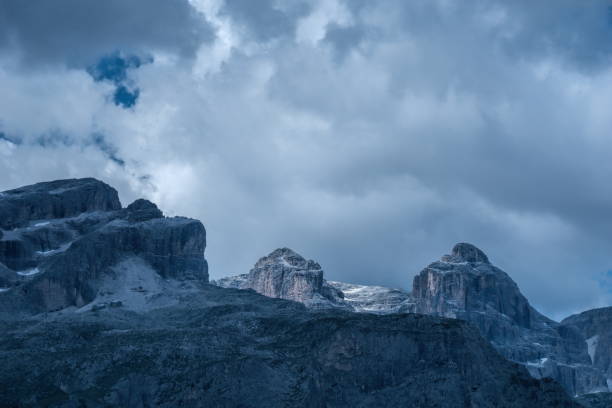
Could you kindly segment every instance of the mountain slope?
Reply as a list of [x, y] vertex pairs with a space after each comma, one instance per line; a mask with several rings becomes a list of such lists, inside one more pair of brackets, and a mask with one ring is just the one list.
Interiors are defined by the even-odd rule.
[[54, 313], [46, 318], [0, 321], [0, 365], [0, 406], [98, 407], [102, 406], [283, 407], [470, 407], [577, 407], [555, 382], [532, 379], [523, 368], [504, 359], [469, 325], [461, 321], [413, 314], [382, 316], [352, 313], [334, 309], [312, 313], [298, 303], [264, 297], [254, 292], [219, 288], [203, 284], [197, 293], [183, 295], [179, 304], [136, 313], [120, 307], [77, 313], [68, 311]]

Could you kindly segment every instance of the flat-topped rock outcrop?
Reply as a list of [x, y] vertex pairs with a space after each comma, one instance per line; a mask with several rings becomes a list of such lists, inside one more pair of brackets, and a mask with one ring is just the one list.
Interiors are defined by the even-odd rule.
[[57, 310], [70, 306], [82, 307], [95, 299], [104, 280], [116, 278], [113, 267], [129, 257], [139, 257], [163, 279], [189, 280], [208, 282], [208, 271], [204, 253], [206, 244], [205, 229], [199, 221], [181, 217], [168, 218], [151, 202], [140, 199], [122, 209], [117, 192], [111, 187], [95, 179], [72, 179], [41, 183], [0, 193], [0, 211], [6, 216], [1, 223], [0, 250], [0, 284], [3, 294], [0, 300], [18, 305], [20, 310], [39, 311]]

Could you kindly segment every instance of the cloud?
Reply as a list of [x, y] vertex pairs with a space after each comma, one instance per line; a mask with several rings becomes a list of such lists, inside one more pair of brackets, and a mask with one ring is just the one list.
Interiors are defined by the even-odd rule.
[[[413, 276], [460, 241], [474, 242], [513, 277], [536, 306], [556, 318], [612, 301], [604, 272], [612, 269], [609, 208], [612, 204], [610, 153], [612, 76], [607, 39], [612, 31], [606, 4], [564, 0], [546, 8], [531, 2], [363, 1], [256, 2], [196, 0], [169, 12], [167, 4], [147, 3], [143, 10], [112, 2], [113, 11], [99, 13], [128, 21], [153, 16], [161, 23], [123, 37], [99, 21], [100, 41], [66, 40], [68, 28], [50, 25], [11, 37], [12, 52], [0, 57], [0, 156], [0, 190], [53, 177], [97, 176], [118, 187], [124, 204], [142, 195], [157, 202], [166, 214], [197, 217], [205, 223], [209, 236], [207, 252], [213, 278], [247, 272], [258, 257], [284, 245], [320, 262], [330, 279], [411, 288]], [[93, 77], [85, 69], [118, 49], [121, 57]], [[109, 98], [123, 85], [128, 93], [140, 92], [128, 110]], [[51, 13], [66, 15], [66, 27], [79, 32], [75, 15], [63, 2]], [[64, 43], [53, 55], [42, 48], [45, 36]], [[48, 69], [22, 70], [22, 62], [57, 64]], [[131, 65], [130, 56], [153, 56], [151, 63]], [[18, 11], [14, 15], [36, 15], [46, 8]]]
[[211, 41], [214, 35], [212, 29], [186, 0], [167, 1], [163, 0], [130, 1], [116, 0], [62, 0], [51, 2], [40, 0], [30, 1], [26, 4], [19, 0], [8, 0], [0, 2], [0, 49], [17, 55], [28, 68], [33, 65], [64, 64], [81, 67], [91, 64], [101, 56], [119, 50], [134, 54], [156, 51], [192, 58], [203, 41]]

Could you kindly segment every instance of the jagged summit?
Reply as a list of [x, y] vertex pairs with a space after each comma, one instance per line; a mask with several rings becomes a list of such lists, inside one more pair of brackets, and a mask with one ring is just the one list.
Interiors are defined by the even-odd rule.
[[489, 260], [486, 254], [481, 250], [475, 246], [468, 243], [463, 242], [461, 243], [457, 243], [452, 249], [451, 255], [444, 255], [441, 259], [442, 261], [454, 263], [460, 263], [464, 262], [477, 263], [479, 262], [489, 264]]
[[266, 256], [259, 259], [253, 268], [261, 268], [266, 266], [280, 263], [288, 267], [306, 270], [320, 270], [321, 266], [316, 262], [312, 260], [307, 260], [302, 256], [291, 249], [286, 247], [276, 249]]
[[301, 255], [289, 248], [284, 247], [276, 249], [266, 256], [259, 259], [249, 273], [217, 280], [215, 284], [222, 287], [244, 289], [252, 289], [265, 296], [290, 300], [301, 302], [312, 308], [339, 308], [351, 310], [352, 308], [348, 303], [344, 301], [342, 291], [327, 283], [323, 277], [324, 273], [320, 265], [313, 260], [307, 260]]

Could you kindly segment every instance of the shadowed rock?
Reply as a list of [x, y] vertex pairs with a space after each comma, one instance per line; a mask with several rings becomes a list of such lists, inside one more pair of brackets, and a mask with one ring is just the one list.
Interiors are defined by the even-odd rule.
[[0, 390], [0, 406], [96, 407], [100, 406], [211, 407], [330, 407], [549, 408], [579, 408], [554, 381], [532, 379], [523, 368], [502, 358], [470, 325], [460, 321], [421, 315], [393, 315], [383, 316], [350, 313], [333, 309], [312, 313], [299, 303], [265, 297], [250, 291], [227, 289], [204, 285], [198, 293], [183, 296], [179, 304], [140, 313], [127, 313], [120, 307], [111, 307], [80, 314], [70, 313], [54, 314], [47, 320], [0, 320], [3, 335], [0, 341]]

